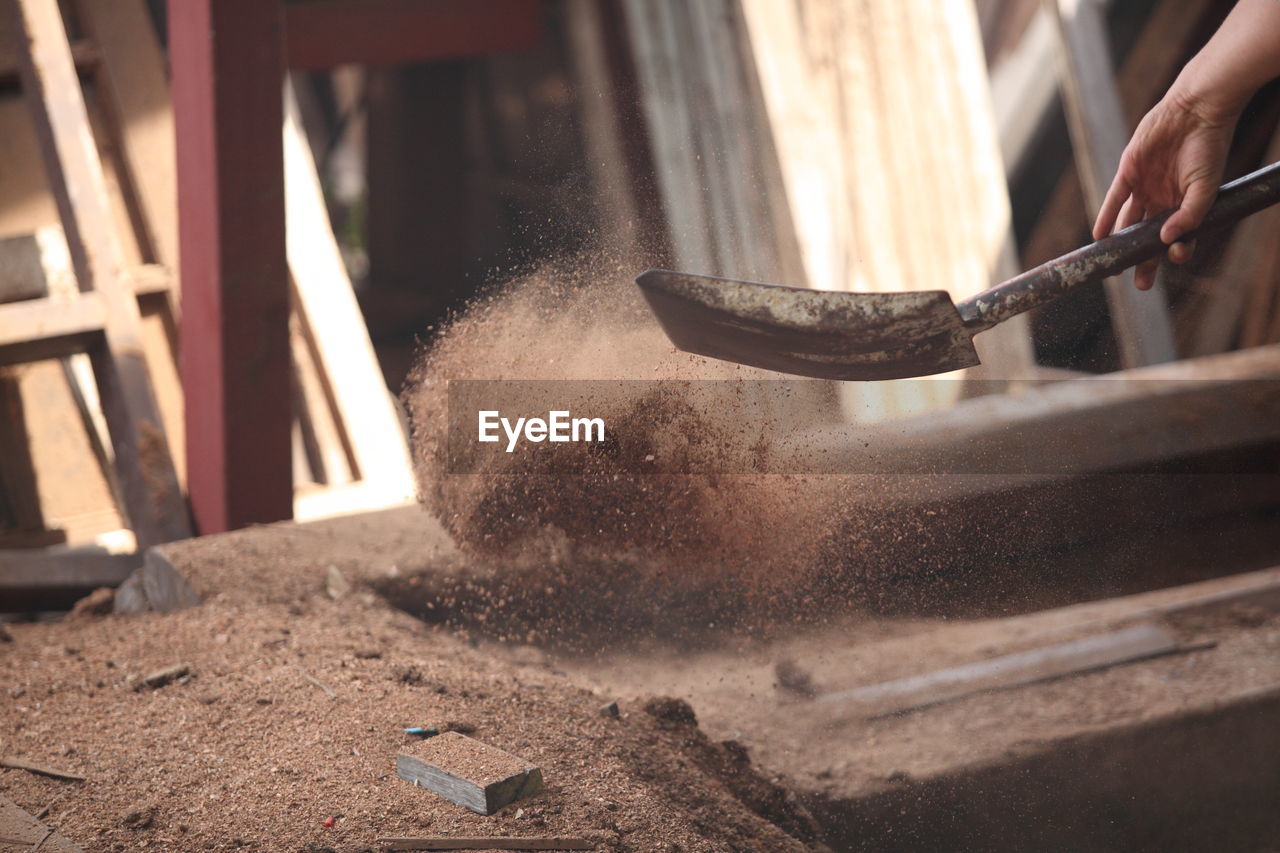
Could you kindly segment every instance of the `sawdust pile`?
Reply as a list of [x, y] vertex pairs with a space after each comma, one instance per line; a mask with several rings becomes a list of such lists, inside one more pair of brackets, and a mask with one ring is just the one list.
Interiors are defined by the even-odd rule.
[[[835, 416], [829, 386], [815, 382], [723, 383], [696, 380], [778, 378], [774, 375], [677, 352], [661, 333], [632, 280], [639, 266], [616, 259], [546, 269], [487, 294], [438, 334], [412, 375], [404, 397], [412, 425], [416, 474], [422, 501], [441, 520], [465, 553], [506, 564], [509, 572], [600, 573], [607, 563], [617, 582], [621, 573], [681, 583], [685, 591], [707, 585], [760, 592], [794, 585], [818, 566], [817, 552], [836, 523], [834, 478], [776, 475], [773, 438]], [[610, 382], [564, 383], [564, 395], [592, 393], [592, 415], [602, 415], [609, 429], [606, 445], [581, 453], [496, 452], [479, 457], [467, 474], [450, 467], [448, 381], [463, 379], [516, 380], [606, 380]], [[573, 410], [573, 399], [559, 404]]]

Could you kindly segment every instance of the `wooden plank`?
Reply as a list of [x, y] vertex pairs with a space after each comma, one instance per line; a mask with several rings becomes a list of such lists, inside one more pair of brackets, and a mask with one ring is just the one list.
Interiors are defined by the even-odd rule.
[[778, 166], [749, 51], [746, 24], [736, 3], [719, 0], [702, 4], [652, 4], [639, 0], [624, 0], [622, 5], [673, 258], [680, 268], [741, 278], [804, 284], [805, 274]]
[[283, 61], [281, 13], [279, 0], [182, 0], [169, 3], [170, 50], [177, 153], [183, 304], [188, 307], [181, 328], [181, 359], [187, 432], [188, 488], [198, 527], [205, 533], [289, 518], [292, 512], [290, 349], [288, 328], [289, 284], [284, 231], [284, 172], [281, 142]]
[[[332, 485], [300, 484], [295, 493], [295, 517], [299, 520], [314, 520], [366, 512], [372, 507], [382, 505], [387, 499], [386, 490], [375, 484], [367, 484], [363, 480], [350, 483], [340, 483]], [[415, 498], [407, 497], [399, 504], [392, 505], [408, 506], [417, 503]]]
[[176, 278], [179, 267], [174, 127], [164, 54], [145, 0], [81, 0], [74, 5], [77, 20], [102, 56], [93, 76], [107, 120], [102, 123], [114, 150], [121, 193], [129, 207], [131, 228], [144, 266], [135, 271], [135, 293], [159, 295], [143, 302], [143, 338], [158, 402], [181, 483], [185, 488], [185, 431], [182, 386], [177, 367], [177, 343], [180, 302]]
[[[817, 428], [795, 434], [778, 447], [779, 469], [794, 473], [993, 474], [1048, 480], [1133, 468], [1162, 460], [1273, 442], [1280, 438], [1280, 399], [1271, 391], [1280, 376], [1280, 345], [1265, 347], [1040, 386], [1017, 395], [994, 395], [963, 401], [942, 412], [862, 427]], [[978, 486], [969, 477], [936, 477], [938, 491]]]
[[82, 849], [22, 809], [6, 797], [0, 796], [0, 851], [18, 853], [82, 853]]
[[[1119, 72], [1119, 84], [1126, 117], [1132, 127], [1161, 95], [1184, 61], [1188, 46], [1214, 4], [1207, 0], [1164, 0], [1155, 10]], [[1080, 240], [1085, 239], [1092, 223], [1088, 222], [1081, 183], [1073, 164], [1068, 164], [1025, 243], [1024, 264], [1029, 268], [1077, 248]], [[1169, 45], [1179, 45], [1179, 50], [1171, 50]]]
[[597, 0], [569, 0], [565, 16], [571, 58], [574, 68], [574, 85], [579, 101], [580, 120], [588, 169], [596, 196], [604, 201], [600, 211], [606, 221], [603, 229], [608, 245], [614, 246], [621, 257], [631, 257], [641, 246], [641, 213], [633, 191], [628, 155], [622, 133], [621, 105], [610, 68], [606, 35], [607, 19]]
[[[1059, 24], [1064, 102], [1087, 209], [1096, 214], [1117, 171], [1129, 134], [1112, 64], [1104, 20], [1095, 0], [1044, 0]], [[1178, 356], [1164, 291], [1159, 282], [1146, 294], [1134, 289], [1132, 270], [1105, 282], [1112, 322], [1125, 368], [1171, 361]]]
[[512, 802], [539, 793], [543, 787], [541, 770], [518, 757], [457, 732], [446, 732], [415, 745], [410, 752], [398, 754], [396, 762], [397, 774], [400, 778], [432, 791], [454, 803], [484, 815], [492, 814]]
[[34, 342], [64, 339], [65, 352], [85, 351], [104, 331], [108, 311], [101, 296], [90, 291], [70, 301], [48, 298], [34, 299], [0, 305], [0, 350], [17, 349]]
[[537, 0], [362, 0], [315, 0], [305, 3], [284, 4], [288, 67], [298, 70], [322, 70], [345, 64], [405, 64], [461, 58], [485, 53], [526, 49], [534, 45], [540, 37], [543, 8]]
[[355, 474], [369, 487], [366, 494], [374, 500], [369, 509], [400, 504], [415, 493], [408, 444], [398, 413], [383, 376], [332, 229], [311, 152], [305, 138], [291, 88], [285, 112], [283, 144], [284, 149], [288, 256], [301, 328], [318, 363], [320, 379], [325, 383], [354, 460]]
[[840, 714], [868, 718], [892, 715], [923, 708], [982, 692], [1008, 689], [1141, 660], [1178, 651], [1178, 642], [1169, 631], [1152, 623], [1043, 647], [888, 682], [818, 696], [814, 703], [838, 707]]
[[[772, 139], [808, 285], [822, 290], [897, 291], [945, 287], [959, 298], [985, 289], [1012, 267], [1009, 203], [977, 23], [971, 2], [908, 3], [879, 0], [854, 4], [831, 0], [794, 4], [746, 0], [741, 5]], [[957, 398], [960, 383], [848, 384], [839, 390], [848, 417], [859, 419], [941, 407]], [[1026, 378], [1033, 361], [1025, 321], [977, 343], [992, 378]]]
[[141, 563], [141, 556], [134, 554], [113, 554], [95, 546], [77, 548], [33, 549], [0, 552], [0, 608], [9, 612], [31, 612], [69, 609], [80, 598], [98, 588], [119, 586]]
[[[1244, 346], [1256, 346], [1265, 342], [1261, 329], [1270, 315], [1266, 298], [1275, 292], [1280, 274], [1280, 242], [1274, 238], [1280, 231], [1280, 210], [1269, 208], [1246, 219], [1230, 235], [1230, 242], [1221, 263], [1221, 273], [1210, 283], [1203, 299], [1197, 300], [1197, 318], [1190, 350], [1190, 355], [1204, 355], [1226, 351], [1240, 338]], [[1265, 157], [1266, 162], [1280, 161], [1280, 128], [1272, 138]]]
[[1023, 168], [1038, 130], [1047, 119], [1058, 91], [1058, 73], [1052, 62], [1057, 45], [1056, 27], [1043, 6], [1036, 8], [1020, 41], [990, 69], [992, 98], [1002, 157], [1007, 175], [1016, 174]]
[[401, 837], [378, 838], [378, 842], [390, 850], [419, 851], [472, 850], [590, 850], [596, 847], [595, 843], [583, 838], [572, 838], [537, 836], [527, 837], [493, 836], [459, 837], [438, 836], [417, 838]]
[[11, 7], [17, 29], [28, 40], [29, 50], [23, 53], [23, 87], [32, 111], [80, 290], [98, 293], [105, 313], [105, 344], [92, 352], [95, 373], [109, 424], [131, 527], [143, 546], [185, 537], [190, 534], [187, 511], [177, 480], [142, 351], [139, 309], [124, 272], [123, 252], [114, 229], [106, 185], [56, 0], [16, 0]]
[[115, 128], [123, 167], [122, 181], [131, 189], [141, 211], [139, 240], [145, 258], [170, 270], [178, 270], [178, 249], [173, 116], [165, 74], [165, 59], [144, 0], [79, 0], [75, 4], [76, 15], [101, 57], [94, 76], [100, 85]]
[[[304, 453], [303, 459], [295, 462], [294, 512], [297, 519], [309, 518], [300, 512], [299, 492], [308, 482], [329, 486], [353, 482], [353, 461], [317, 363], [318, 359], [314, 348], [303, 333], [297, 311], [291, 316], [290, 329], [294, 366], [297, 413], [297, 434], [300, 441], [296, 443]], [[305, 468], [307, 476], [300, 474], [299, 467]]]
[[68, 549], [0, 551], [0, 585], [6, 590], [45, 588], [89, 588], [120, 585], [142, 562], [141, 556], [134, 554], [111, 554], [96, 545]]

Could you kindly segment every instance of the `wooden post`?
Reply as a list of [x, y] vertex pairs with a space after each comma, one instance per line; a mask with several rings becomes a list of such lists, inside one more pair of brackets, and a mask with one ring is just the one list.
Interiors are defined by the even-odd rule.
[[179, 232], [184, 318], [181, 331], [181, 366], [186, 405], [188, 491], [199, 528], [204, 534], [289, 518], [292, 512], [289, 280], [286, 260], [282, 140], [284, 63], [280, 0], [170, 0], [168, 7], [174, 117], [177, 142]]
[[[1104, 20], [1097, 0], [1044, 0], [1059, 23], [1064, 103], [1089, 218], [1096, 214], [1119, 166], [1128, 138], [1128, 129], [1111, 59]], [[1108, 304], [1123, 366], [1127, 368], [1171, 361], [1178, 356], [1163, 288], [1159, 282], [1147, 294], [1135, 290], [1132, 270], [1105, 282]]]

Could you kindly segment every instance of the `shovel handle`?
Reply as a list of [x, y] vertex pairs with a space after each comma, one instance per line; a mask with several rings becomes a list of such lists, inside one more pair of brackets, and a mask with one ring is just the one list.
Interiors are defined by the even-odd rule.
[[[976, 295], [956, 306], [967, 328], [975, 334], [1012, 317], [1055, 300], [1076, 287], [1107, 278], [1164, 253], [1168, 247], [1160, 238], [1161, 228], [1173, 210], [1159, 216], [1146, 220], [1044, 264]], [[1223, 186], [1200, 227], [1179, 239], [1189, 240], [1221, 230], [1254, 213], [1280, 202], [1280, 163], [1275, 163]]]

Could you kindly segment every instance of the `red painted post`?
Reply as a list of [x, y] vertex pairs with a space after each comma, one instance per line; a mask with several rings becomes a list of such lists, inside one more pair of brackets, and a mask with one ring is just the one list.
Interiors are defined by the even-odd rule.
[[291, 428], [291, 376], [289, 338], [289, 279], [286, 259], [282, 138], [284, 53], [281, 0], [168, 0], [169, 50], [176, 135], [182, 300], [181, 367], [186, 413], [188, 492], [200, 533], [220, 532], [253, 523], [282, 520], [292, 516]]
[[311, 0], [301, 3], [289, 3], [284, 6], [288, 65], [293, 70], [320, 70], [346, 63], [373, 65], [403, 64], [463, 58], [492, 52], [519, 50], [535, 46], [541, 34], [541, 23], [544, 11], [539, 0]]

